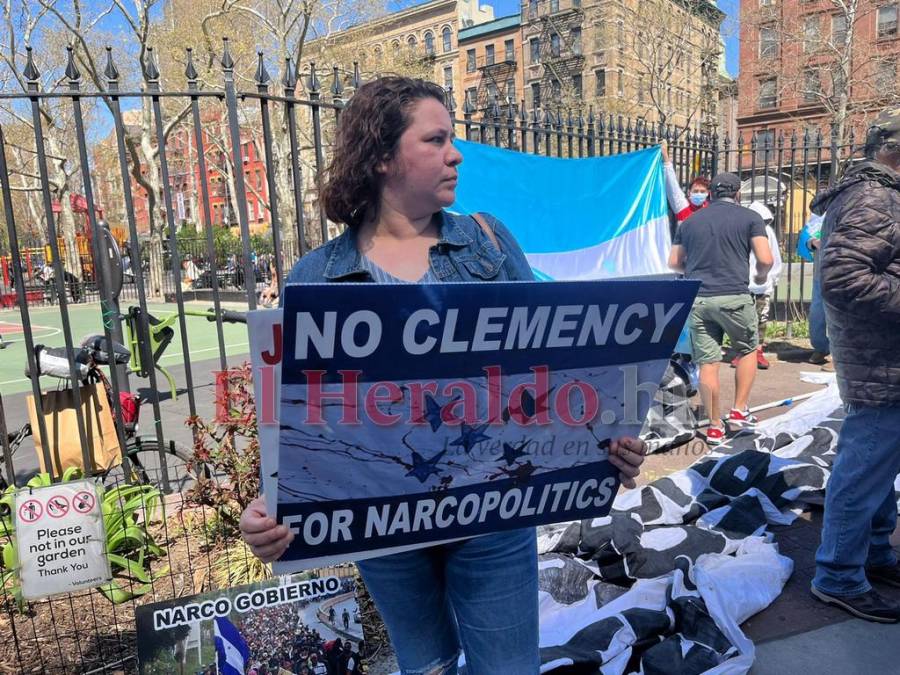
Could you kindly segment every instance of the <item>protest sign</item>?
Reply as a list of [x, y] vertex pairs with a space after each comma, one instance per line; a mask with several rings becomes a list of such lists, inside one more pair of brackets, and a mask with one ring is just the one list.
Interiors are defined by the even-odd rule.
[[19, 559], [19, 571], [23, 596], [30, 600], [102, 585], [112, 579], [106, 554], [105, 527], [94, 483], [87, 479], [20, 491], [17, 496], [15, 506], [17, 551]]
[[267, 664], [273, 656], [280, 662], [283, 656], [298, 652], [298, 646], [315, 650], [326, 636], [325, 630], [316, 617], [319, 606], [325, 599], [338, 597], [353, 590], [352, 580], [329, 576], [310, 578], [306, 574], [287, 577], [139, 606], [135, 609], [139, 670], [142, 675], [195, 671], [215, 661], [216, 623], [226, 621], [247, 645], [250, 653], [247, 665], [257, 662]]
[[526, 282], [381, 286], [364, 284], [296, 285], [286, 287], [283, 326], [277, 520], [295, 532], [295, 540], [274, 569], [281, 573], [319, 564], [369, 557], [478, 534], [606, 514], [618, 487], [618, 472], [607, 460], [611, 439], [637, 435], [693, 301], [699, 283], [687, 281], [589, 281], [552, 283]]
[[261, 465], [261, 492], [265, 498], [267, 513], [275, 513], [278, 460], [278, 418], [280, 399], [282, 348], [282, 310], [264, 310], [248, 311], [247, 318], [252, 373], [254, 388], [254, 397], [257, 407], [257, 418]]

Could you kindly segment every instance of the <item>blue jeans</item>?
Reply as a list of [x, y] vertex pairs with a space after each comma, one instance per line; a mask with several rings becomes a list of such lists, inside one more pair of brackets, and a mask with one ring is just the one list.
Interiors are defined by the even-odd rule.
[[816, 553], [817, 566], [813, 584], [817, 589], [832, 595], [856, 595], [872, 588], [865, 575], [865, 566], [892, 566], [898, 562], [889, 542], [897, 523], [897, 502], [893, 483], [900, 470], [900, 407], [874, 407], [849, 404], [837, 443], [837, 454], [826, 490], [825, 510], [821, 544]]
[[465, 652], [467, 672], [473, 675], [504, 673], [512, 675], [533, 675], [539, 672], [538, 585], [536, 532], [533, 527], [488, 535], [448, 544], [357, 562], [364, 581], [386, 625], [403, 674], [436, 673], [451, 675], [456, 674], [460, 647]]
[[830, 343], [827, 335], [826, 318], [825, 308], [818, 276], [818, 269], [814, 269], [811, 302], [809, 312], [809, 327], [810, 339], [813, 349], [817, 352], [824, 354], [830, 354]]

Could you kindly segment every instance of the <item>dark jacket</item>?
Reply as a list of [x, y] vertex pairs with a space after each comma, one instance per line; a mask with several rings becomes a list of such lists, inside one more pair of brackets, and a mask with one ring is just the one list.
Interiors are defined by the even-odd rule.
[[822, 239], [822, 257], [818, 273], [826, 308], [827, 326], [841, 396], [845, 402], [876, 406], [900, 405], [900, 175], [882, 164], [866, 161], [852, 168], [838, 185], [820, 194], [812, 204], [813, 212], [826, 214]]

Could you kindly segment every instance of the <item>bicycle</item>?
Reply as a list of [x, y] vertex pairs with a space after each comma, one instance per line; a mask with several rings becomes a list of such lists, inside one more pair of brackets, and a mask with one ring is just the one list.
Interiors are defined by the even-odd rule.
[[[121, 454], [127, 459], [132, 472], [131, 479], [141, 483], [155, 485], [166, 492], [184, 492], [200, 473], [208, 477], [212, 474], [206, 466], [195, 461], [193, 449], [177, 441], [169, 440], [160, 449], [159, 440], [155, 435], [138, 435], [138, 427], [141, 405], [148, 401], [132, 393], [122, 392], [120, 398], [123, 419], [113, 414], [113, 422], [126, 442]], [[92, 345], [83, 345], [74, 358], [79, 371], [79, 385], [87, 383], [100, 383], [109, 400], [110, 409], [114, 411], [109, 383], [99, 366], [104, 365], [120, 365], [128, 361], [130, 354], [122, 345], [114, 344], [112, 364], [109, 357], [110, 351], [103, 349], [103, 341], [95, 338]], [[48, 349], [40, 345], [35, 345], [35, 358], [39, 377], [52, 377], [69, 382], [68, 360], [63, 349]], [[30, 422], [6, 436], [11, 456], [35, 432]], [[116, 472], [124, 467], [124, 461], [101, 474], [104, 481], [118, 479]], [[5, 490], [9, 483], [4, 475], [0, 474], [0, 491]], [[168, 491], [162, 476], [163, 466], [168, 480]], [[192, 461], [195, 468], [193, 473], [187, 469]]]

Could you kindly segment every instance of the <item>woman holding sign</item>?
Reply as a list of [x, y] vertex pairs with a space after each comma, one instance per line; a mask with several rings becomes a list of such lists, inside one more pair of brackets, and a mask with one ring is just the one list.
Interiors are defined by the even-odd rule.
[[[403, 283], [474, 282], [532, 280], [530, 265], [510, 232], [496, 219], [452, 215], [443, 210], [454, 202], [460, 153], [453, 145], [454, 131], [441, 88], [426, 81], [390, 76], [362, 85], [340, 116], [334, 155], [322, 197], [329, 219], [348, 225], [344, 233], [299, 260], [287, 283], [356, 282]], [[461, 647], [470, 673], [532, 674], [539, 671], [537, 550], [534, 527], [492, 534], [359, 562], [359, 570], [386, 624], [403, 673], [455, 673]], [[241, 520], [242, 536], [260, 560], [278, 560], [295, 536], [267, 515], [261, 497], [246, 509]], [[632, 437], [611, 441], [608, 458], [620, 471], [623, 485], [632, 488], [645, 454], [642, 441]]]

